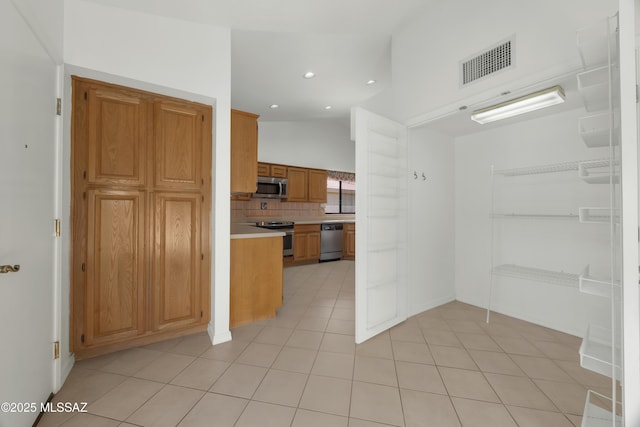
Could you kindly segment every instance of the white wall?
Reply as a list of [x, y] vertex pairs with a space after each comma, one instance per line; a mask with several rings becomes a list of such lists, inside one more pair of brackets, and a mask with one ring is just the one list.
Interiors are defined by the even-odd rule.
[[[617, 12], [617, 2], [613, 0], [567, 0], [559, 2], [555, 0], [526, 1], [522, 0], [493, 0], [489, 3], [460, 0], [445, 1], [431, 2], [428, 13], [416, 16], [413, 22], [399, 29], [393, 35], [392, 60], [393, 65], [392, 92], [382, 95], [383, 102], [377, 102], [378, 109], [401, 121], [428, 113], [457, 102], [467, 103], [472, 96], [491, 90], [491, 96], [496, 96], [505, 89], [513, 90], [565, 72], [575, 70], [580, 63], [576, 47], [576, 30]], [[463, 89], [459, 89], [459, 62], [515, 34], [516, 39], [514, 53], [516, 67], [469, 85]]]
[[[483, 307], [487, 305], [492, 234], [490, 217], [491, 207], [490, 165], [502, 169], [577, 160], [603, 158], [608, 155], [604, 148], [588, 149], [577, 133], [578, 118], [585, 113], [583, 108], [456, 138], [455, 143], [455, 285], [457, 300]], [[576, 221], [558, 220], [495, 220], [495, 264], [507, 263], [578, 274], [589, 263], [593, 274], [609, 278], [609, 250], [608, 227], [603, 224], [581, 224]], [[576, 288], [498, 277], [495, 281], [492, 305], [496, 311], [576, 335], [583, 335], [589, 321], [604, 326], [608, 324], [608, 302], [604, 299], [580, 293]], [[504, 213], [541, 213], [558, 214], [577, 213], [579, 207], [608, 207], [608, 185], [588, 185], [579, 179], [576, 171], [514, 178], [494, 177], [496, 211]]]
[[58, 64], [62, 64], [63, 58], [63, 40], [64, 0], [49, 0], [45, 1], [37, 0], [11, 0], [15, 5], [19, 12], [27, 21], [35, 36], [54, 62]]
[[317, 120], [313, 121], [259, 121], [259, 133], [258, 158], [260, 162], [277, 163], [314, 168], [353, 172], [355, 172], [355, 143], [350, 140], [350, 125], [348, 121], [324, 120]]
[[[409, 300], [408, 315], [411, 316], [455, 299], [454, 267], [454, 141], [452, 137], [422, 128], [409, 130], [409, 209], [408, 294]], [[414, 171], [418, 174], [418, 179], [413, 179]], [[421, 178], [424, 172], [426, 179]]]
[[[69, 95], [70, 73], [214, 105], [213, 194], [212, 227], [212, 290], [210, 334], [215, 343], [230, 339], [228, 323], [229, 315], [229, 236], [230, 213], [229, 188], [230, 163], [230, 29], [203, 25], [94, 4], [80, 0], [65, 0], [64, 56], [66, 72], [65, 164], [69, 165]], [[65, 206], [69, 215], [69, 178], [66, 170]], [[63, 320], [68, 317], [69, 309], [66, 305], [63, 312]], [[67, 270], [65, 278], [67, 297], [69, 277]], [[68, 240], [65, 253], [68, 254]]]

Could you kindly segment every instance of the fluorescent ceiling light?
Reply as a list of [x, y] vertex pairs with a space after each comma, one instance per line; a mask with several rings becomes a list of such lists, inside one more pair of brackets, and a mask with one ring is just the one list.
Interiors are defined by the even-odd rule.
[[478, 123], [483, 124], [515, 116], [565, 102], [565, 93], [561, 86], [555, 86], [550, 88], [543, 90], [508, 101], [492, 106], [475, 111], [471, 115], [471, 119]]

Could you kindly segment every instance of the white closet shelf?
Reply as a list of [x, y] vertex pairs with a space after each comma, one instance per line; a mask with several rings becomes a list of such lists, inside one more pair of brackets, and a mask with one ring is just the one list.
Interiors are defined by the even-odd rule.
[[493, 170], [493, 175], [500, 175], [510, 177], [554, 173], [575, 171], [579, 171], [580, 165], [584, 165], [583, 168], [587, 172], [591, 169], [598, 167], [609, 167], [609, 159], [595, 159], [593, 160], [580, 160], [565, 162], [517, 168], [507, 169], [499, 169]]
[[616, 415], [614, 421], [613, 417], [612, 404], [612, 399], [605, 396], [592, 390], [588, 390], [583, 414], [582, 427], [617, 427], [622, 426], [622, 421], [621, 416]]
[[[580, 359], [580, 365], [584, 368], [606, 376], [611, 377], [613, 373], [612, 354], [612, 331], [606, 328], [593, 325], [589, 325], [585, 336], [579, 349]], [[621, 378], [620, 360], [616, 360], [615, 367], [615, 378]], [[616, 354], [620, 355], [620, 349], [616, 349]]]
[[579, 162], [578, 169], [578, 174], [581, 179], [590, 184], [600, 184], [619, 183], [619, 161], [613, 161], [614, 170], [612, 175], [611, 166], [611, 161], [608, 159], [603, 159], [601, 160], [592, 160]]
[[589, 112], [599, 111], [608, 109], [609, 105], [609, 66], [604, 66], [577, 74], [577, 78], [578, 90], [582, 96], [585, 108]]
[[497, 213], [493, 214], [493, 218], [498, 219], [547, 219], [570, 220], [577, 220], [579, 217], [579, 215], [570, 213], [566, 214], [544, 214], [522, 213], [513, 213], [505, 214]]
[[619, 297], [620, 289], [619, 281], [612, 282], [607, 280], [597, 279], [589, 276], [588, 273], [579, 277], [579, 288], [580, 292], [606, 298], [611, 298], [613, 293]]
[[493, 273], [500, 276], [510, 277], [547, 283], [573, 287], [578, 287], [580, 278], [584, 273], [589, 271], [587, 266], [582, 274], [575, 274], [548, 270], [536, 268], [520, 266], [512, 264], [503, 264], [493, 268]]
[[616, 132], [611, 133], [611, 118], [609, 112], [600, 113], [583, 117], [579, 119], [579, 132], [583, 141], [587, 147], [591, 148], [602, 147], [610, 147], [610, 139], [612, 139], [613, 145], [617, 145]]
[[609, 56], [612, 55], [611, 59], [615, 59], [616, 51], [616, 32], [617, 24], [615, 18], [607, 18], [595, 24], [577, 31], [577, 38], [576, 42], [583, 66], [587, 69], [602, 65], [609, 62]]
[[582, 223], [603, 223], [608, 224], [612, 222], [612, 216], [615, 223], [619, 223], [619, 213], [617, 209], [613, 211], [609, 208], [599, 207], [579, 207], [579, 221]]

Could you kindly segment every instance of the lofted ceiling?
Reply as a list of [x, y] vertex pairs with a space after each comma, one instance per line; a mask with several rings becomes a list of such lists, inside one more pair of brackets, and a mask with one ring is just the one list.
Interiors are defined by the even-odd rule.
[[[260, 114], [262, 120], [306, 120], [347, 118], [351, 106], [359, 104], [377, 94], [391, 84], [391, 36], [394, 30], [428, 5], [430, 1], [420, 0], [282, 0], [144, 0], [88, 0], [96, 3], [205, 24], [232, 28], [231, 64], [232, 74], [231, 97], [232, 107]], [[303, 74], [308, 71], [316, 72], [316, 77], [304, 80]], [[368, 80], [375, 80], [376, 84], [366, 85]], [[273, 104], [279, 105], [277, 109], [269, 108]]]

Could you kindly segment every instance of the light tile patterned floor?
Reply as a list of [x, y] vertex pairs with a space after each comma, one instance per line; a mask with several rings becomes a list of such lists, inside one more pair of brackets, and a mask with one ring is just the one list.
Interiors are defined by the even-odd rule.
[[188, 426], [285, 427], [464, 426], [572, 427], [580, 425], [587, 387], [608, 395], [609, 379], [578, 367], [578, 338], [495, 313], [491, 324], [484, 323], [485, 311], [456, 301], [416, 316], [359, 346], [354, 345], [354, 263], [349, 261], [285, 268], [284, 303], [276, 318], [233, 330], [233, 341], [212, 347], [206, 334], [198, 334], [78, 362], [61, 391], [55, 397], [55, 401], [88, 402], [88, 414], [46, 414], [39, 426]]

